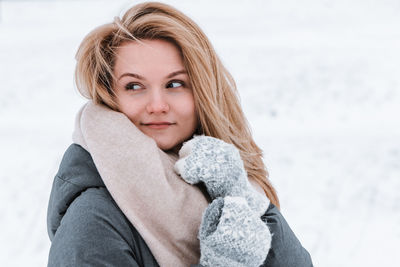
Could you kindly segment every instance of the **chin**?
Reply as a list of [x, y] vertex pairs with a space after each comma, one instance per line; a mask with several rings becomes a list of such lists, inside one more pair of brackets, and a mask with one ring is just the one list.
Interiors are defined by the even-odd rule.
[[155, 140], [158, 147], [162, 150], [166, 152], [172, 152], [178, 154], [179, 151], [182, 146], [182, 143], [184, 142], [160, 142], [157, 140]]
[[175, 147], [176, 145], [175, 143], [162, 141], [163, 140], [155, 140], [158, 147], [162, 150], [166, 151], [171, 149]]

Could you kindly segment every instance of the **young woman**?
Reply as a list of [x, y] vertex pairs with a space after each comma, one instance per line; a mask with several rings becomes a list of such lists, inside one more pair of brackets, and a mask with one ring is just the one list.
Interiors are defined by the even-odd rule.
[[254, 142], [238, 100], [234, 81], [217, 56], [207, 37], [193, 21], [172, 7], [164, 4], [151, 2], [136, 5], [111, 23], [100, 26], [86, 36], [77, 53], [76, 81], [79, 91], [91, 100], [78, 112], [72, 145], [66, 151], [53, 184], [48, 211], [48, 232], [52, 242], [48, 266], [188, 266], [197, 264], [201, 266], [313, 266], [309, 254], [301, 245], [280, 213], [278, 197], [268, 178], [262, 159], [262, 152]]

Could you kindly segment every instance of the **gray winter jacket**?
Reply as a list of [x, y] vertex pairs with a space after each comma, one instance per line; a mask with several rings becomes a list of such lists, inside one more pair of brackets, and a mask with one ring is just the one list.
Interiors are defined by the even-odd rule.
[[[52, 243], [49, 254], [48, 266], [142, 266], [146, 267], [159, 266], [148, 247], [138, 232], [124, 215], [107, 190], [97, 170], [89, 153], [77, 144], [72, 144], [66, 151], [54, 180], [49, 202], [47, 221], [49, 237]], [[312, 266], [311, 256], [302, 246], [277, 208], [271, 204], [262, 218], [267, 224], [273, 236], [271, 249], [263, 266], [279, 267], [306, 266]]]

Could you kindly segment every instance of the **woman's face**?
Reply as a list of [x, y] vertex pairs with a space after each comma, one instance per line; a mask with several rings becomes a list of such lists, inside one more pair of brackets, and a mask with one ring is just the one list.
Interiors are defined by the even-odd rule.
[[155, 140], [159, 148], [163, 150], [168, 150], [180, 144], [192, 136], [197, 126], [197, 118], [192, 90], [188, 75], [184, 67], [180, 53], [176, 46], [169, 42], [162, 40], [143, 40], [143, 44], [135, 41], [124, 43], [117, 51], [114, 69], [115, 80], [114, 87], [120, 111], [126, 115], [143, 133]]

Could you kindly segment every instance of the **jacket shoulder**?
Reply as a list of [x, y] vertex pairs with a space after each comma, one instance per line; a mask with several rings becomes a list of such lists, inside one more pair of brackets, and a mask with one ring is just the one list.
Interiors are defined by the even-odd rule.
[[48, 260], [48, 266], [158, 266], [151, 252], [138, 232], [125, 216], [109, 193], [100, 176], [89, 153], [80, 146], [73, 143], [66, 151], [61, 162], [59, 170], [54, 180], [48, 207], [48, 234], [52, 242]]
[[268, 266], [272, 267], [276, 266], [283, 267], [312, 267], [313, 265], [311, 257], [307, 250], [302, 245], [277, 207], [271, 203], [266, 212], [261, 218], [268, 226], [272, 235], [272, 244], [266, 260], [262, 266]]
[[48, 262], [48, 266], [139, 266], [133, 253], [134, 247], [131, 228], [129, 223], [113, 201], [111, 197], [105, 188], [89, 188], [84, 191], [71, 203], [63, 217], [52, 239]]
[[63, 157], [58, 171], [56, 175], [58, 177], [62, 180], [72, 185], [80, 187], [102, 186], [103, 187], [105, 186], [99, 174], [92, 158], [89, 152], [87, 152], [84, 148], [77, 144], [71, 144], [65, 152]]
[[49, 201], [47, 213], [47, 219], [48, 233], [51, 240], [60, 224], [60, 223], [63, 216], [66, 212], [69, 206], [81, 193], [89, 188], [104, 187], [105, 186], [101, 178], [89, 153], [80, 146], [76, 144], [71, 144], [64, 154], [58, 171], [54, 178]]

